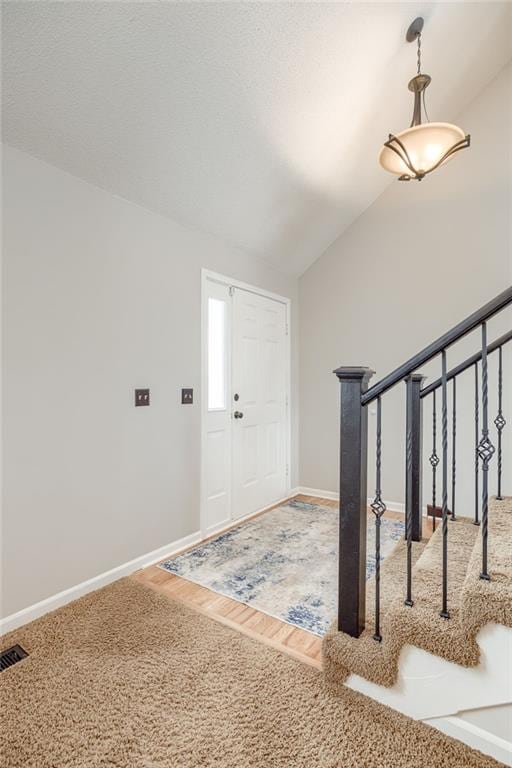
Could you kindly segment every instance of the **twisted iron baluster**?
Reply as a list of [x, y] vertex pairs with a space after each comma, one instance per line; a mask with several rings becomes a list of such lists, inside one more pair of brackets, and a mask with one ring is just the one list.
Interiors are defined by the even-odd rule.
[[452, 501], [451, 520], [453, 521], [456, 519], [455, 514], [455, 498], [456, 476], [456, 378], [454, 377], [452, 381], [452, 459]]
[[489, 438], [488, 421], [488, 371], [487, 348], [487, 329], [485, 321], [482, 325], [482, 436], [479, 445], [479, 454], [482, 464], [482, 571], [479, 578], [489, 580], [487, 556], [488, 552], [488, 477], [489, 463], [495, 451], [494, 446]]
[[429, 459], [432, 469], [432, 506], [433, 510], [432, 525], [433, 531], [435, 531], [436, 525], [435, 506], [436, 508], [436, 472], [439, 461], [439, 457], [436, 450], [436, 390], [432, 392], [433, 398], [432, 443], [432, 453]]
[[386, 509], [386, 506], [381, 497], [381, 457], [382, 451], [381, 428], [381, 399], [379, 395], [377, 399], [377, 420], [376, 443], [376, 488], [374, 501], [370, 504], [375, 516], [375, 604], [375, 631], [372, 638], [379, 642], [383, 639], [380, 630], [380, 545], [381, 519]]
[[479, 435], [479, 391], [478, 368], [478, 362], [475, 362], [474, 372], [475, 374], [475, 506], [474, 525], [480, 525], [479, 514]]
[[448, 619], [450, 616], [447, 605], [447, 577], [448, 553], [447, 549], [448, 537], [448, 428], [447, 405], [447, 373], [446, 350], [442, 350], [442, 456], [443, 460], [442, 475], [443, 480], [442, 491], [442, 608], [440, 613], [441, 617]]
[[502, 498], [501, 490], [502, 470], [502, 431], [507, 421], [503, 418], [502, 407], [503, 374], [502, 363], [502, 347], [499, 347], [498, 380], [498, 412], [494, 422], [497, 429], [497, 463], [498, 467], [497, 486], [497, 498], [501, 500]]
[[[412, 607], [414, 603], [412, 596], [412, 508], [411, 510], [406, 503], [406, 531], [407, 553], [407, 579], [406, 598], [404, 602], [406, 606]], [[412, 462], [412, 420], [410, 420], [407, 426], [406, 443], [406, 476], [410, 478], [410, 473]]]

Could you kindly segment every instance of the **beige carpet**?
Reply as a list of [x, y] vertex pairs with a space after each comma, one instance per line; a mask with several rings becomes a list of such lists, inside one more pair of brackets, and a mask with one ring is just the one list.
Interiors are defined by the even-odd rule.
[[325, 691], [321, 673], [257, 643], [126, 578], [57, 611], [3, 638], [2, 647], [19, 641], [31, 656], [0, 675], [1, 720], [0, 725], [1, 764], [7, 768], [188, 768], [203, 766], [219, 768], [444, 768], [489, 768], [500, 764], [432, 730], [345, 688], [338, 696]]
[[481, 529], [464, 518], [449, 523], [448, 552], [448, 606], [451, 616], [449, 620], [440, 617], [442, 582], [442, 531], [440, 525], [429, 541], [413, 544], [413, 608], [405, 606], [406, 543], [401, 541], [393, 553], [384, 562], [382, 568], [382, 643], [377, 643], [372, 637], [374, 630], [374, 580], [367, 581], [367, 628], [359, 639], [355, 639], [337, 631], [335, 625], [330, 629], [323, 642], [323, 656], [326, 681], [331, 689], [339, 688], [351, 672], [381, 685], [392, 686], [397, 680], [399, 655], [404, 645], [411, 644], [458, 664], [470, 667], [479, 664], [480, 652], [476, 637], [479, 630], [490, 621], [512, 627], [512, 499], [491, 500], [489, 514], [489, 566], [492, 580], [488, 582], [478, 578], [481, 568]]

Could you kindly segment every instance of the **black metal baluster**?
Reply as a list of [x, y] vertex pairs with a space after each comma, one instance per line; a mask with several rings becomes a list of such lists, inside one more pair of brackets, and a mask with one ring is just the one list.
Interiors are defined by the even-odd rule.
[[448, 551], [447, 547], [448, 541], [448, 428], [447, 405], [447, 375], [446, 350], [442, 350], [442, 458], [443, 462], [442, 471], [442, 608], [440, 613], [441, 617], [448, 619], [450, 616], [447, 605], [447, 581]]
[[456, 377], [454, 377], [452, 381], [452, 486], [451, 490], [452, 492], [452, 502], [451, 519], [453, 522], [456, 518], [455, 513], [456, 464]]
[[474, 364], [475, 382], [475, 504], [474, 525], [480, 525], [479, 514], [479, 445], [479, 391], [478, 368], [478, 361]]
[[408, 375], [405, 380], [406, 388], [406, 416], [407, 456], [405, 486], [405, 507], [406, 521], [410, 516], [410, 524], [407, 538], [409, 561], [412, 556], [412, 542], [419, 542], [422, 538], [422, 444], [422, 428], [423, 424], [422, 411], [421, 389], [425, 378], [422, 374], [415, 374]]
[[380, 545], [381, 519], [386, 509], [386, 504], [382, 501], [381, 492], [381, 457], [382, 453], [381, 424], [381, 399], [379, 395], [377, 399], [377, 419], [376, 442], [376, 488], [374, 501], [370, 504], [375, 516], [375, 631], [372, 638], [379, 642], [383, 639], [380, 630]]
[[498, 378], [498, 412], [494, 422], [497, 429], [497, 498], [501, 500], [502, 498], [501, 490], [502, 470], [502, 431], [507, 421], [503, 418], [502, 407], [503, 374], [502, 361], [502, 347], [499, 347]]
[[488, 547], [488, 477], [489, 463], [495, 451], [495, 449], [489, 438], [488, 421], [488, 371], [487, 348], [487, 329], [485, 321], [481, 326], [482, 330], [482, 436], [479, 445], [479, 454], [482, 464], [482, 571], [479, 578], [486, 580], [490, 579], [488, 571], [487, 553]]
[[[406, 535], [407, 557], [407, 563], [406, 567], [407, 575], [406, 598], [404, 602], [406, 606], [412, 607], [414, 603], [412, 599], [412, 510], [406, 506], [405, 515], [406, 513]], [[412, 420], [408, 420], [407, 424], [406, 445], [406, 477], [410, 477], [410, 470], [412, 462]]]
[[436, 448], [436, 436], [437, 432], [436, 427], [436, 390], [432, 392], [433, 398], [432, 439], [432, 453], [429, 459], [432, 469], [432, 528], [435, 532], [436, 524], [436, 517], [435, 513], [436, 503], [436, 472], [439, 461], [439, 457]]

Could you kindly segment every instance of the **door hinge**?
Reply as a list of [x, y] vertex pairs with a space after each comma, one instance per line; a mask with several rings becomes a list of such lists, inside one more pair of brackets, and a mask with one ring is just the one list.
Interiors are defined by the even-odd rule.
[[286, 464], [286, 475], [288, 478], [289, 474], [289, 466], [290, 465]]
[[229, 285], [229, 295], [232, 296], [234, 295], [235, 290], [234, 286]]
[[289, 334], [289, 329], [288, 322], [286, 322], [285, 325], [285, 335], [288, 336]]
[[285, 407], [288, 408], [289, 401], [288, 396], [289, 395], [285, 395]]

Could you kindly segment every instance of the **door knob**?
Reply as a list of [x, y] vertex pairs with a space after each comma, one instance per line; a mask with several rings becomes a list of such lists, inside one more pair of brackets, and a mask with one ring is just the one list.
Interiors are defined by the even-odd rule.
[[243, 418], [243, 412], [237, 411], [234, 412], [234, 417], [235, 419], [239, 419]]

